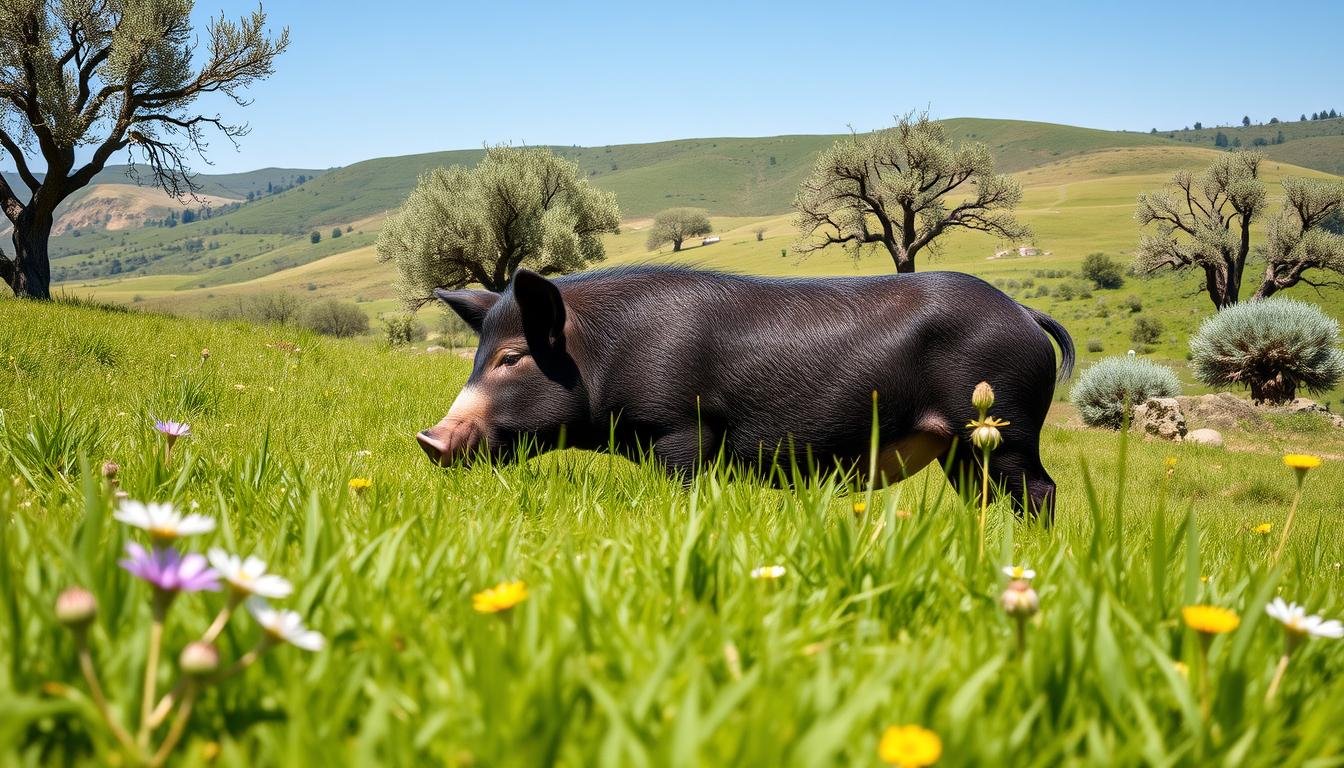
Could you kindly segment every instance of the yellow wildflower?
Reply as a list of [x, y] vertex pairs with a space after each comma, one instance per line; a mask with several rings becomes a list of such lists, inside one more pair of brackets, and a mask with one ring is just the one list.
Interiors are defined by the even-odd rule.
[[1261, 535], [1268, 535], [1272, 529], [1272, 523], [1265, 522], [1257, 525], [1252, 529], [1254, 533]]
[[357, 494], [362, 493], [371, 487], [372, 483], [371, 479], [364, 477], [356, 477], [349, 480], [348, 485], [349, 489]]
[[853, 502], [852, 508], [855, 515], [862, 515], [866, 510], [866, 504], [863, 500]]
[[878, 748], [879, 758], [888, 764], [904, 768], [925, 768], [937, 762], [942, 753], [942, 743], [937, 734], [932, 731], [917, 725], [889, 726], [882, 735]]
[[1286, 466], [1300, 472], [1304, 472], [1311, 469], [1318, 468], [1322, 462], [1321, 457], [1308, 454], [1288, 454], [1283, 457], [1283, 461]]
[[497, 613], [508, 610], [525, 600], [528, 594], [526, 585], [523, 581], [504, 582], [473, 595], [473, 609], [479, 613]]
[[1165, 467], [1169, 470], [1173, 470], [1177, 465], [1178, 461], [1175, 456], [1167, 456], [1165, 459]]
[[1186, 625], [1197, 632], [1207, 635], [1213, 635], [1231, 632], [1238, 627], [1240, 620], [1236, 613], [1226, 608], [1204, 605], [1196, 605], [1182, 607], [1182, 616]]

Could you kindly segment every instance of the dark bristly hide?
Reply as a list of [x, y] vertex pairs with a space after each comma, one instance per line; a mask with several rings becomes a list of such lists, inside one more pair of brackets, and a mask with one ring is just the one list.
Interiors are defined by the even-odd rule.
[[503, 293], [463, 290], [437, 292], [481, 337], [472, 373], [446, 418], [416, 437], [431, 459], [442, 465], [469, 461], [480, 449], [500, 458], [566, 446], [636, 455], [649, 450], [671, 473], [687, 478], [718, 457], [753, 468], [774, 461], [785, 467], [868, 471], [876, 391], [879, 482], [896, 481], [937, 460], [960, 491], [980, 477], [976, 454], [963, 439], [975, 414], [969, 398], [978, 381], [988, 381], [998, 395], [992, 414], [1010, 422], [991, 461], [991, 476], [1020, 509], [1025, 495], [1031, 512], [1052, 512], [1055, 485], [1039, 460], [1039, 436], [1057, 383], [1053, 337], [1062, 351], [1061, 380], [1070, 373], [1075, 353], [1065, 328], [973, 276], [948, 271], [872, 277], [789, 279], [751, 277], [680, 268], [638, 267], [582, 273], [550, 280], [523, 269]]

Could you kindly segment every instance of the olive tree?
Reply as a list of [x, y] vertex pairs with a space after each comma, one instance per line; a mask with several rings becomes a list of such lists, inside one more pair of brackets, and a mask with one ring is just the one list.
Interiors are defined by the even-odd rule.
[[658, 213], [649, 232], [646, 244], [647, 249], [652, 251], [667, 243], [672, 243], [674, 252], [680, 251], [685, 239], [708, 234], [713, 231], [707, 210], [695, 208], [671, 208]]
[[951, 228], [982, 231], [1011, 241], [1028, 237], [1031, 231], [1010, 214], [1022, 199], [1021, 187], [1010, 176], [994, 174], [994, 160], [984, 143], [965, 143], [955, 147], [941, 124], [928, 119], [926, 115], [906, 116], [893, 129], [843, 138], [820, 155], [810, 176], [803, 182], [794, 202], [795, 224], [801, 232], [794, 250], [804, 255], [837, 244], [857, 255], [867, 245], [884, 247], [900, 273], [914, 272], [918, 254]]
[[382, 229], [377, 244], [378, 260], [395, 264], [399, 272], [398, 292], [412, 310], [431, 300], [435, 289], [456, 289], [476, 282], [490, 291], [502, 291], [521, 266], [547, 276], [575, 271], [605, 258], [602, 234], [619, 232], [619, 210], [613, 195], [588, 185], [577, 165], [542, 148], [515, 148], [502, 146], [490, 148], [476, 168], [438, 168], [422, 176], [408, 198]]
[[1344, 274], [1344, 236], [1336, 231], [1338, 218], [1344, 210], [1344, 182], [1290, 177], [1283, 180], [1285, 199], [1283, 207], [1279, 214], [1269, 220], [1266, 228], [1265, 269], [1260, 285], [1252, 298], [1263, 299], [1301, 282], [1317, 287], [1327, 283], [1307, 276], [1307, 271], [1314, 269]]
[[288, 29], [273, 38], [266, 32], [266, 17], [261, 8], [236, 23], [220, 18], [208, 23], [201, 52], [191, 25], [192, 0], [6, 0], [0, 7], [0, 155], [12, 161], [22, 187], [14, 188], [0, 175], [0, 208], [13, 226], [14, 256], [0, 255], [0, 275], [16, 295], [44, 299], [50, 296], [49, 242], [56, 206], [92, 181], [115, 153], [125, 149], [133, 169], [138, 160], [150, 170], [154, 184], [181, 200], [198, 190], [188, 164], [188, 154], [204, 155], [211, 130], [234, 142], [247, 128], [198, 112], [197, 99], [216, 92], [246, 106], [243, 89], [273, 74], [273, 62], [288, 47]]
[[1209, 168], [1199, 173], [1182, 170], [1175, 173], [1166, 189], [1140, 194], [1135, 218], [1142, 227], [1152, 226], [1156, 231], [1142, 236], [1136, 255], [1136, 266], [1140, 272], [1152, 273], [1165, 269], [1179, 270], [1202, 269], [1205, 279], [1204, 289], [1215, 307], [1221, 309], [1237, 303], [1246, 260], [1251, 248], [1251, 227], [1266, 205], [1266, 189], [1258, 174], [1263, 155], [1255, 152], [1234, 152], [1218, 157]]
[[[1154, 226], [1157, 232], [1143, 235], [1136, 256], [1136, 268], [1148, 274], [1167, 268], [1179, 271], [1194, 268], [1204, 271], [1205, 289], [1217, 309], [1222, 310], [1238, 303], [1247, 259], [1252, 252], [1251, 226], [1265, 216], [1267, 190], [1257, 174], [1263, 156], [1253, 152], [1237, 152], [1220, 157], [1203, 173], [1177, 172], [1167, 189], [1140, 195], [1136, 218], [1142, 226]], [[1290, 177], [1283, 180], [1284, 200], [1282, 208], [1265, 222], [1266, 244], [1256, 252], [1265, 259], [1265, 268], [1252, 300], [1260, 300], [1299, 283], [1320, 287], [1329, 283], [1307, 276], [1310, 269], [1344, 273], [1344, 237], [1333, 231], [1335, 219], [1344, 208], [1344, 182]]]

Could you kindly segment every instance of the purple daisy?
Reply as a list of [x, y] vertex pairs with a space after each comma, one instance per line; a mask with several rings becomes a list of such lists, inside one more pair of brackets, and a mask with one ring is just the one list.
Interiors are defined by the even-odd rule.
[[173, 421], [165, 421], [156, 419], [154, 425], [156, 430], [164, 435], [170, 448], [178, 438], [189, 435], [191, 431], [190, 425], [186, 423]]
[[162, 592], [178, 592], [215, 591], [219, 590], [218, 573], [210, 567], [205, 557], [194, 552], [183, 556], [170, 547], [147, 550], [132, 541], [126, 544], [128, 558], [118, 563], [133, 575], [149, 583]]

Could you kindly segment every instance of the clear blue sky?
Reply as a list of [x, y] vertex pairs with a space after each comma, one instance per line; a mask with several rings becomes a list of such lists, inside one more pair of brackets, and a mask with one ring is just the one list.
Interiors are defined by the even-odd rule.
[[[254, 105], [235, 114], [254, 128], [237, 153], [222, 139], [212, 142], [215, 173], [268, 166], [329, 167], [372, 157], [511, 142], [595, 145], [706, 136], [748, 136], [864, 130], [890, 125], [895, 114], [926, 107], [934, 117], [972, 116], [1027, 119], [1136, 131], [1239, 122], [1241, 117], [1293, 119], [1324, 107], [1344, 110], [1344, 67], [1340, 55], [1344, 2], [1316, 2], [944, 2], [562, 3], [272, 0], [266, 7], [274, 28], [289, 26], [293, 41], [274, 78], [250, 90]], [[234, 18], [256, 7], [254, 1], [216, 0], [198, 5], [201, 21], [221, 11]]]

